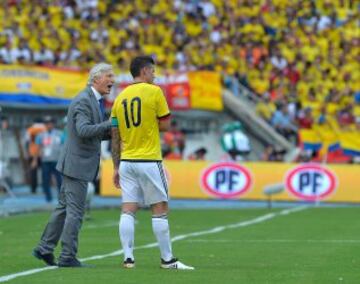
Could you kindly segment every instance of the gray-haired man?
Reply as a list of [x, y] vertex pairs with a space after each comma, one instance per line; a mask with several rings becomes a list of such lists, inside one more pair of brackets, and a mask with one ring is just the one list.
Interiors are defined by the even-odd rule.
[[59, 259], [58, 266], [65, 267], [80, 267], [85, 265], [76, 259], [78, 244], [78, 236], [84, 215], [88, 182], [94, 180], [99, 169], [101, 140], [110, 138], [110, 121], [104, 121], [104, 113], [103, 96], [109, 94], [114, 83], [114, 75], [112, 66], [104, 63], [99, 63], [90, 70], [88, 86], [75, 97], [69, 107], [67, 117], [67, 124], [68, 138], [63, 148], [56, 168], [62, 174], [63, 179], [59, 196], [59, 202], [57, 206], [54, 210], [38, 245], [33, 251], [33, 255], [37, 258], [42, 260], [49, 265], [56, 265], [53, 251], [61, 237], [62, 249]]

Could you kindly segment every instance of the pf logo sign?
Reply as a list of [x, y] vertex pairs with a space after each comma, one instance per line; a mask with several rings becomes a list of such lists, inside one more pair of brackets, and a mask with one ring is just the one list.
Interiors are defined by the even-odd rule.
[[201, 178], [201, 185], [205, 192], [213, 196], [223, 198], [233, 198], [241, 196], [249, 190], [251, 185], [251, 176], [249, 171], [244, 167], [234, 163], [218, 163], [211, 166], [205, 170]]
[[314, 164], [307, 164], [298, 166], [293, 169], [287, 174], [285, 182], [287, 190], [292, 194], [300, 199], [308, 201], [312, 201], [323, 200], [328, 196], [336, 190], [337, 182], [335, 174], [322, 166]]

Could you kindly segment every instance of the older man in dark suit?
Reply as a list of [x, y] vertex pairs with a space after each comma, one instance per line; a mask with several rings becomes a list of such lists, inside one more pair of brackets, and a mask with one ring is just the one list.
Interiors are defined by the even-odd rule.
[[59, 197], [59, 203], [54, 210], [38, 245], [33, 251], [34, 256], [49, 265], [56, 265], [55, 258], [53, 252], [61, 237], [62, 249], [58, 263], [59, 267], [80, 267], [85, 266], [76, 257], [78, 246], [78, 236], [84, 215], [88, 181], [94, 181], [99, 169], [100, 155], [100, 149], [101, 141], [110, 138], [110, 121], [105, 121], [103, 96], [109, 94], [114, 83], [114, 75], [112, 66], [104, 63], [99, 63], [90, 70], [88, 86], [75, 97], [69, 107], [67, 116], [68, 122], [67, 121], [68, 138], [63, 148], [56, 168], [62, 174], [63, 179]]

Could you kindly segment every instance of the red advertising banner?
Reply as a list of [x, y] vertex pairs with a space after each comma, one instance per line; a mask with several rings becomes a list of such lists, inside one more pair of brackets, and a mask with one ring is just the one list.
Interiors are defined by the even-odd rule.
[[181, 83], [172, 83], [167, 85], [166, 90], [166, 95], [167, 99], [170, 109], [175, 110], [186, 110], [190, 108], [190, 88], [188, 82], [185, 82]]

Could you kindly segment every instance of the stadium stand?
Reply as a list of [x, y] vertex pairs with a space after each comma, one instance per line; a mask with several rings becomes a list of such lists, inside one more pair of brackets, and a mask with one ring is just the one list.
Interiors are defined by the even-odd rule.
[[[237, 93], [233, 88], [234, 81], [226, 80], [231, 77], [254, 92], [259, 99], [258, 113], [269, 121], [286, 119], [292, 131], [285, 131], [285, 136], [298, 142], [300, 146], [320, 160], [325, 156], [336, 161], [350, 161], [343, 154], [359, 155], [360, 102], [359, 29], [358, 19], [359, 3], [353, 0], [319, 0], [315, 1], [253, 0], [221, 1], [217, 0], [181, 1], [150, 0], [146, 1], [105, 1], [63, 0], [51, 1], [7, 0], [0, 3], [0, 16], [3, 20], [0, 24], [0, 64], [31, 64], [85, 69], [99, 61], [107, 61], [122, 71], [126, 70], [130, 59], [137, 54], [152, 54], [163, 71], [214, 70], [222, 73], [227, 86]], [[279, 110], [287, 112], [285, 119]], [[298, 139], [291, 138], [294, 131]]]

